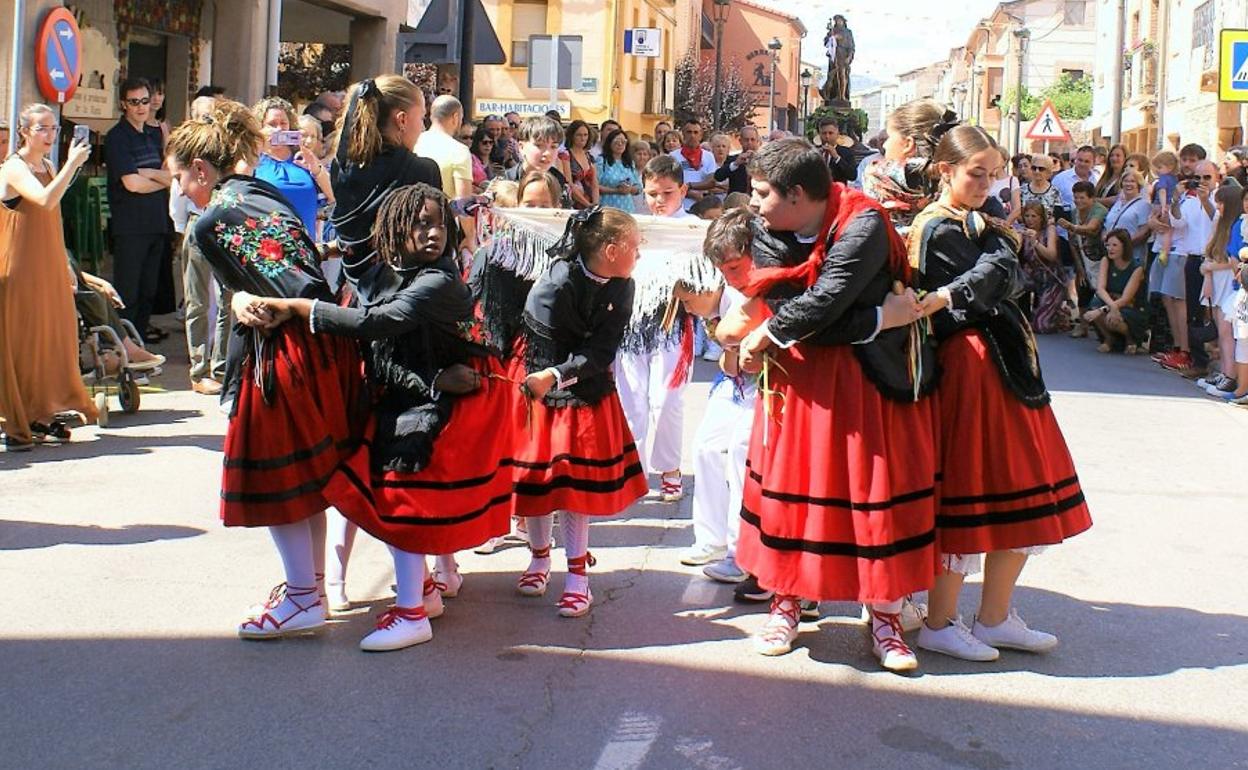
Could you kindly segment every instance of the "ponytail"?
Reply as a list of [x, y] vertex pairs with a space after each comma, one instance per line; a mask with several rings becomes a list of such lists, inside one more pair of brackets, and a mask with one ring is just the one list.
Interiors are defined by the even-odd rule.
[[348, 105], [338, 122], [338, 146], [335, 151], [342, 166], [348, 163], [367, 165], [381, 153], [385, 143], [382, 130], [394, 112], [407, 110], [424, 97], [416, 85], [402, 75], [388, 74], [354, 84], [348, 92]]

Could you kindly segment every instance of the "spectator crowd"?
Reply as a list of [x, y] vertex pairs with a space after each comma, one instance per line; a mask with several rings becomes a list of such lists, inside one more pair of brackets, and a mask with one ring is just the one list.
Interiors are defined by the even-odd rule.
[[[1025, 292], [1020, 301], [1036, 333], [1089, 338], [1101, 353], [1150, 354], [1159, 366], [1190, 378], [1211, 396], [1248, 406], [1248, 269], [1247, 232], [1248, 147], [1233, 146], [1218, 165], [1199, 144], [1187, 144], [1176, 153], [1138, 154], [1120, 145], [1005, 158], [1009, 174], [993, 182], [993, 195], [980, 214], [1002, 221], [1018, 233]], [[598, 205], [646, 215], [656, 208], [642, 179], [653, 158], [667, 156], [679, 167], [682, 212], [711, 220], [749, 201], [748, 163], [764, 142], [785, 137], [747, 125], [730, 133], [712, 130], [697, 119], [655, 125], [654, 135], [630, 133], [612, 119], [594, 127], [578, 119], [565, 124], [557, 111], [525, 119], [515, 112], [469, 121], [459, 100], [446, 94], [431, 100], [414, 153], [437, 163], [445, 195], [455, 201], [464, 262], [484, 243], [479, 208], [491, 204], [582, 209]], [[128, 367], [139, 384], [160, 373], [165, 358], [144, 349], [172, 334], [153, 319], [176, 315], [189, 357], [192, 390], [204, 395], [219, 395], [226, 372], [231, 300], [186, 235], [202, 212], [182, 192], [166, 166], [165, 150], [170, 131], [163, 109], [163, 84], [134, 77], [119, 86], [122, 118], [102, 139], [110, 213], [111, 283], [71, 265], [69, 270], [25, 278], [59, 286], [15, 287], [24, 270], [11, 268], [4, 292], [58, 292], [66, 284], [86, 325], [115, 327], [119, 351], [106, 350], [110, 368]], [[254, 174], [287, 197], [322, 253], [327, 278], [336, 284], [339, 266], [333, 226], [336, 136], [344, 109], [344, 93], [326, 92], [301, 109], [278, 97], [262, 99], [252, 110], [267, 139]], [[90, 154], [86, 143], [63, 143], [65, 163], [58, 171], [47, 159], [60, 131], [53, 112], [36, 104], [23, 112], [18, 130], [23, 150], [6, 161], [0, 187], [11, 217], [45, 206], [60, 228], [59, 201]], [[52, 400], [21, 391], [54, 387], [23, 372], [36, 364], [19, 362], [0, 372], [6, 445], [13, 451], [70, 434], [61, 411], [91, 412], [64, 382]], [[922, 152], [888, 147], [888, 131], [863, 144], [834, 119], [823, 118], [809, 130], [835, 181], [861, 187], [875, 158], [922, 159]], [[887, 185], [889, 198], [918, 210], [928, 194], [909, 185], [905, 172]], [[65, 361], [79, 358], [75, 336], [61, 319], [51, 348]], [[190, 105], [191, 120], [206, 120], [222, 90], [206, 86]], [[0, 345], [12, 350], [19, 320], [0, 321]], [[697, 352], [716, 360], [720, 352], [698, 324]], [[45, 244], [65, 258], [64, 240]], [[36, 407], [14, 407], [24, 398]], [[890, 121], [904, 120], [905, 106]]]

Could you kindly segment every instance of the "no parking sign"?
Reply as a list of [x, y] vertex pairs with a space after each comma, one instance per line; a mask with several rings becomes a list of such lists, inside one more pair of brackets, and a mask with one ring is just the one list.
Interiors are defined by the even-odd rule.
[[72, 98], [79, 80], [81, 63], [81, 35], [75, 19], [70, 11], [62, 7], [51, 10], [41, 26], [36, 42], [35, 66], [38, 88], [45, 98], [62, 104]]

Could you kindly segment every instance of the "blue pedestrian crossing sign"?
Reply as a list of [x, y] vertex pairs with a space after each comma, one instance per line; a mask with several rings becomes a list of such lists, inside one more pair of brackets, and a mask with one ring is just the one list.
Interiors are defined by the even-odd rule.
[[1248, 102], [1248, 29], [1222, 29], [1220, 39], [1219, 92], [1219, 101], [1230, 102]]

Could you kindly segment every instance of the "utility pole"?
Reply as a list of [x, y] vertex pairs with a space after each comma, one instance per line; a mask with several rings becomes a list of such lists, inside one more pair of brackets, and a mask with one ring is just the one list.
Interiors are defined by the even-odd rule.
[[730, 0], [714, 0], [712, 8], [716, 33], [715, 73], [713, 107], [713, 121], [715, 129], [722, 129], [723, 125], [722, 100], [722, 58], [723, 30], [730, 12]]
[[475, 8], [477, 0], [463, 0], [460, 4], [461, 22], [460, 35], [460, 58], [458, 67], [459, 77], [459, 89], [458, 98], [463, 106], [465, 119], [473, 114], [474, 96], [473, 80], [475, 60], [475, 47], [474, 49], [476, 20]]
[[1022, 96], [1023, 90], [1025, 45], [1030, 36], [1030, 31], [1025, 27], [1020, 27], [1014, 31], [1018, 49], [1017, 54], [1017, 70], [1015, 108], [1013, 147], [1013, 155], [1019, 155], [1021, 146]]
[[1123, 61], [1125, 42], [1125, 26], [1126, 4], [1125, 0], [1117, 0], [1117, 15], [1115, 29], [1114, 62], [1113, 66], [1114, 76], [1113, 93], [1111, 105], [1111, 146], [1121, 144], [1122, 122], [1122, 107], [1124, 84], [1124, 72]]

